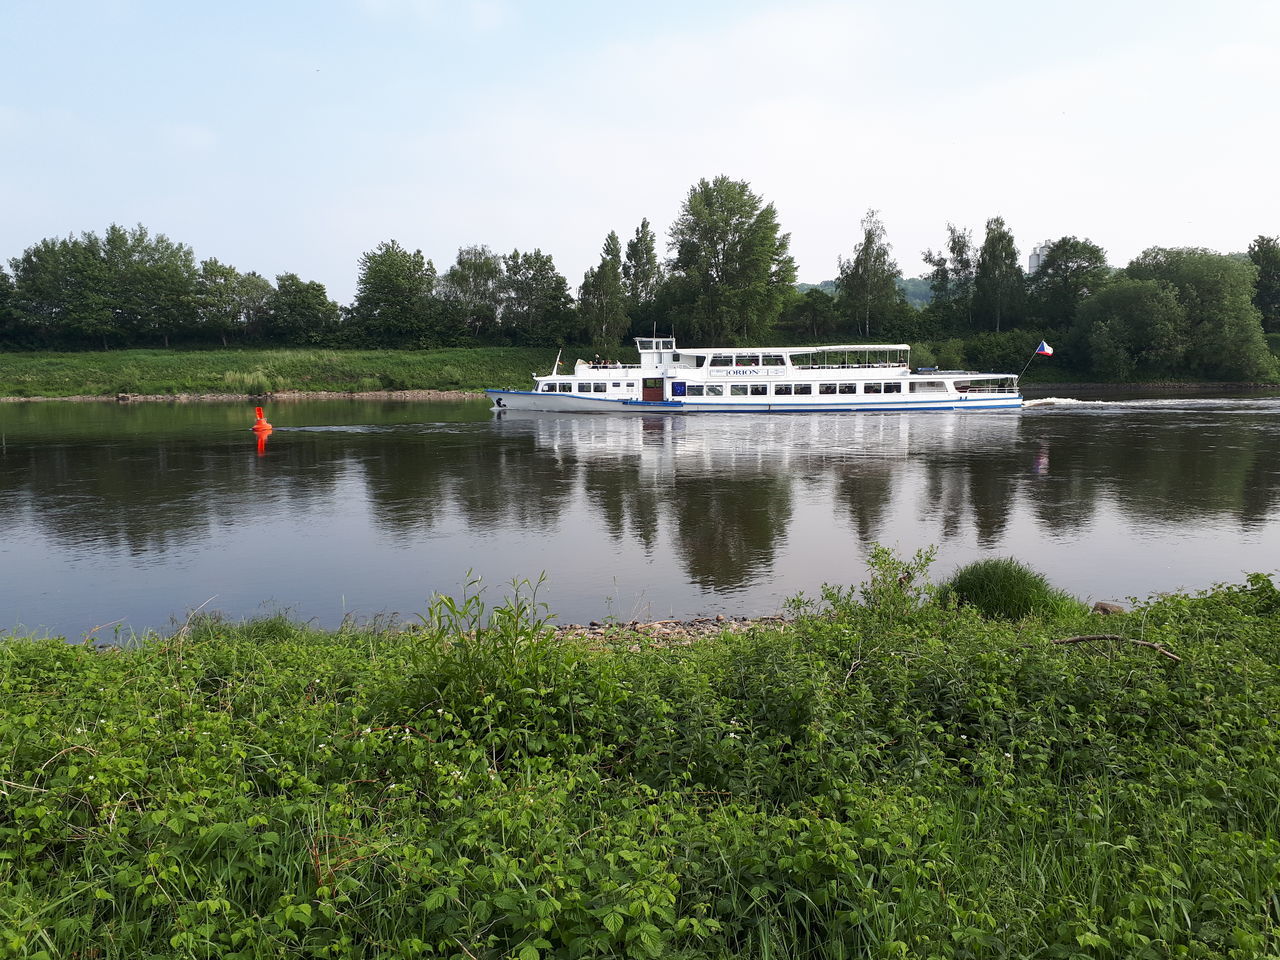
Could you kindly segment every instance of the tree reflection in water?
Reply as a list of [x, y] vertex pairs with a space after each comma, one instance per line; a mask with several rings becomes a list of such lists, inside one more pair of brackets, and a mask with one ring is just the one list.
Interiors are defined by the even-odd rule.
[[[717, 597], [757, 595], [776, 610], [781, 597], [829, 580], [850, 581], [870, 540], [909, 549], [936, 542], [956, 562], [987, 552], [1033, 551], [1048, 575], [1095, 590], [1090, 569], [1098, 556], [1110, 557], [1109, 578], [1176, 557], [1203, 584], [1237, 577], [1247, 557], [1280, 556], [1280, 400], [1030, 408], [1020, 413], [835, 415], [575, 416], [506, 413], [494, 418], [484, 405], [300, 403], [271, 410], [276, 427], [264, 457], [257, 457], [246, 407], [0, 404], [0, 509], [7, 525], [0, 570], [15, 597], [40, 593], [23, 579], [33, 550], [67, 590], [103, 590], [102, 567], [149, 569], [157, 592], [182, 583], [155, 573], [211, 551], [250, 570], [256, 554], [288, 555], [301, 588], [337, 594], [354, 570], [376, 570], [381, 604], [399, 603], [397, 589], [419, 601], [437, 584], [455, 584], [468, 565], [509, 562], [503, 571], [536, 578], [539, 568], [550, 573], [559, 607], [586, 611], [610, 578], [634, 593], [661, 592], [675, 612], [696, 613]], [[1134, 591], [1177, 586], [1134, 579]]]

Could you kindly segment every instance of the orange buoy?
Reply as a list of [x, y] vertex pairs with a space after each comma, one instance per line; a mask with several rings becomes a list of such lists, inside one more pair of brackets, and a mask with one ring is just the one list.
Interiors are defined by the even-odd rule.
[[256, 420], [252, 428], [255, 431], [271, 431], [273, 428], [271, 424], [265, 420], [262, 407], [255, 407]]

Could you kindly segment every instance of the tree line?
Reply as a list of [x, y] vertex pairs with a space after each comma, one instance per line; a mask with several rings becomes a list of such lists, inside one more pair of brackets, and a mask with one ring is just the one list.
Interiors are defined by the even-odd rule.
[[835, 280], [816, 287], [796, 284], [796, 267], [775, 209], [745, 183], [721, 176], [691, 186], [671, 229], [665, 258], [646, 218], [626, 243], [612, 230], [575, 291], [542, 250], [497, 254], [484, 245], [465, 246], [443, 272], [421, 253], [388, 239], [360, 257], [355, 297], [347, 307], [333, 302], [322, 284], [286, 272], [271, 280], [210, 258], [198, 262], [191, 248], [140, 226], [39, 241], [0, 269], [0, 349], [108, 349], [155, 345], [254, 344], [412, 348], [483, 345], [582, 346], [613, 352], [631, 336], [659, 329], [690, 345], [897, 340], [933, 343], [940, 363], [1006, 368], [1025, 355], [1027, 338], [1056, 338], [1068, 368], [1110, 379], [1199, 377], [1259, 380], [1277, 373], [1265, 334], [1280, 334], [1280, 238], [1259, 235], [1244, 254], [1223, 255], [1199, 248], [1150, 248], [1122, 269], [1108, 265], [1105, 251], [1088, 239], [1066, 236], [1045, 245], [1036, 270], [1024, 271], [1011, 231], [1000, 216], [989, 219], [979, 244], [970, 230], [948, 223], [940, 249], [922, 252], [929, 271], [924, 277], [903, 279], [878, 212], [868, 210], [850, 257], [839, 256]]

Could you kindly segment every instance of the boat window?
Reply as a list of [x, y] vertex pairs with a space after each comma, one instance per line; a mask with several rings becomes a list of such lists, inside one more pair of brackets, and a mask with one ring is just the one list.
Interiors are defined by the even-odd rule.
[[855, 383], [841, 383], [838, 390], [839, 394], [856, 394], [857, 391]]
[[795, 395], [812, 395], [812, 384], [806, 383], [802, 384], [796, 384], [794, 387], [794, 391]]
[[744, 396], [748, 395], [748, 385], [744, 384], [730, 384], [730, 396]]
[[901, 382], [888, 382], [884, 384], [884, 393], [902, 393], [902, 386]]
[[591, 393], [591, 384], [588, 382], [581, 382], [576, 385], [576, 392], [583, 393]]
[[766, 355], [762, 358], [764, 366], [785, 366], [785, 358], [780, 355]]
[[555, 392], [556, 388], [555, 384], [551, 383], [543, 383], [540, 388], [540, 392]]
[[691, 383], [686, 385], [686, 396], [697, 396], [699, 397], [704, 395], [703, 386], [702, 384], [693, 384]]
[[641, 339], [637, 341], [637, 346], [638, 350], [645, 351], [653, 349], [653, 341], [645, 339]]
[[706, 396], [714, 396], [718, 397], [723, 395], [723, 386], [719, 384], [708, 384], [706, 387]]
[[882, 391], [882, 384], [877, 382], [868, 382], [863, 384], [863, 392], [867, 394], [880, 394]]
[[621, 382], [612, 382], [611, 385], [614, 388], [618, 388], [621, 386]]
[[748, 355], [736, 355], [736, 366], [758, 366], [760, 362], [759, 355], [753, 354]]
[[559, 392], [571, 392], [572, 388], [572, 384], [568, 382], [562, 382], [558, 384]]
[[768, 396], [768, 383], [749, 384], [749, 391], [751, 396]]
[[603, 382], [596, 382], [592, 384], [592, 389], [594, 393], [602, 393], [606, 392], [607, 384]]
[[788, 396], [792, 395], [793, 389], [791, 384], [774, 384], [774, 394], [778, 396]]
[[910, 387], [910, 392], [945, 392], [945, 383], [938, 381], [912, 381]]
[[820, 383], [818, 390], [819, 394], [826, 395], [834, 395], [837, 391], [837, 385], [834, 383]]
[[704, 367], [707, 361], [707, 357], [703, 356], [698, 356], [694, 358], [695, 363], [695, 367], [700, 368]]
[[728, 355], [713, 355], [711, 358], [711, 366], [716, 367], [727, 367], [733, 365], [733, 357]]
[[674, 350], [674, 340], [663, 340], [659, 342], [658, 349], [665, 350]]
[[625, 385], [627, 388], [632, 389], [636, 386], [634, 381], [629, 381], [631, 382], [626, 382]]

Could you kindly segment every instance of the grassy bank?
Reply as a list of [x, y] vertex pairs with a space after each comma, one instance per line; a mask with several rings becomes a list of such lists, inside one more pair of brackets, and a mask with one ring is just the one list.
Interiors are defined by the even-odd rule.
[[524, 601], [485, 614], [475, 600], [438, 601], [419, 630], [319, 632], [279, 619], [231, 627], [210, 621], [127, 651], [12, 639], [0, 646], [0, 949], [2, 957], [694, 957], [1264, 957], [1280, 948], [1280, 592], [1264, 577], [1198, 597], [1169, 596], [1104, 621], [1069, 603], [1012, 623], [916, 591], [920, 570], [883, 557], [862, 591], [832, 591], [790, 625], [670, 647], [588, 646], [545, 630]]
[[477, 390], [497, 385], [531, 385], [531, 371], [548, 372], [556, 356], [553, 349], [483, 347], [479, 348], [423, 351], [385, 350], [317, 350], [295, 349], [182, 351], [170, 350], [134, 350], [94, 353], [0, 353], [0, 396], [34, 397], [113, 396], [120, 394], [257, 394], [280, 391], [332, 391], [337, 392], [420, 389]]

